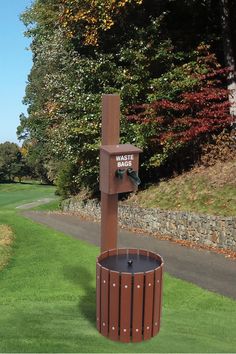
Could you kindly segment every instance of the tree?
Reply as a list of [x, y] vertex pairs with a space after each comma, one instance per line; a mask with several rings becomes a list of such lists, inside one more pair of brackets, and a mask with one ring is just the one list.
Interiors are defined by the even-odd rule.
[[[207, 46], [201, 45], [196, 52], [198, 55], [195, 61], [173, 69], [174, 70], [163, 77], [167, 80], [161, 92], [162, 96], [154, 100], [147, 104], [135, 105], [130, 107], [128, 111], [127, 118], [129, 123], [127, 131], [127, 136], [133, 136], [135, 132], [137, 142], [143, 148], [145, 157], [142, 165], [142, 169], [152, 171], [152, 179], [156, 172], [156, 168], [163, 167], [171, 173], [174, 169], [178, 170], [196, 161], [202, 143], [207, 140], [212, 133], [219, 133], [225, 128], [229, 128], [233, 120], [229, 110], [230, 104], [228, 100], [228, 90], [225, 88], [228, 69], [222, 69], [219, 65], [214, 55], [210, 54]], [[176, 83], [176, 75], [180, 76], [181, 72], [185, 80]], [[161, 84], [164, 80], [160, 78], [156, 85]]]
[[22, 161], [22, 156], [19, 148], [16, 143], [6, 142], [1, 144], [0, 145], [0, 179], [3, 180], [7, 180], [12, 181], [15, 177], [19, 177], [21, 178], [24, 174], [24, 164]]
[[[159, 20], [151, 21], [146, 30], [147, 34], [140, 28], [138, 32], [134, 24], [129, 24], [132, 35], [127, 41], [125, 35], [125, 27], [120, 28], [123, 38], [121, 43], [115, 42], [113, 49], [108, 53], [98, 50], [96, 46], [91, 49], [87, 45], [75, 43], [66, 37], [63, 30], [56, 27], [50, 33], [42, 28], [42, 21], [35, 26], [30, 32], [33, 38], [32, 48], [34, 53], [33, 64], [26, 91], [25, 101], [29, 106], [28, 117], [21, 117], [21, 125], [18, 131], [19, 135], [27, 139], [27, 134], [30, 139], [29, 158], [34, 161], [43, 161], [43, 167], [51, 166], [53, 161], [55, 166], [60, 166], [60, 162], [67, 161], [79, 167], [77, 174], [74, 178], [79, 188], [89, 185], [95, 191], [98, 185], [97, 177], [98, 173], [98, 150], [100, 138], [100, 117], [101, 111], [100, 102], [102, 92], [121, 92], [124, 105], [133, 103], [144, 98], [146, 88], [154, 67], [154, 63], [163, 62], [163, 57], [149, 61], [150, 53], [157, 53], [159, 48], [154, 45], [158, 43], [159, 33]], [[36, 17], [35, 11], [39, 11], [39, 7], [35, 7], [26, 18], [31, 21], [33, 14], [36, 22], [43, 17], [38, 14]], [[159, 40], [164, 56], [165, 48], [164, 41]], [[152, 43], [152, 46], [143, 47], [143, 41]], [[107, 39], [103, 38], [104, 46], [107, 47]], [[118, 57], [116, 53], [116, 48], [120, 52]], [[51, 24], [48, 22], [46, 28]], [[39, 1], [35, 4], [39, 5]]]
[[[21, 123], [18, 132], [28, 146], [27, 158], [35, 168], [40, 178], [58, 181], [61, 191], [66, 177], [71, 181], [65, 187], [65, 193], [77, 193], [81, 188], [88, 187], [94, 191], [98, 191], [98, 149], [100, 144], [101, 98], [102, 93], [121, 93], [123, 117], [121, 127], [122, 136], [120, 140], [143, 145], [146, 137], [138, 133], [144, 128], [144, 124], [140, 127], [124, 117], [125, 107], [164, 100], [181, 105], [182, 93], [198, 93], [201, 88], [200, 76], [209, 74], [206, 61], [212, 56], [199, 56], [196, 47], [203, 42], [210, 45], [219, 62], [223, 62], [222, 44], [223, 40], [220, 22], [219, 1], [216, 5], [210, 0], [199, 1], [195, 0], [93, 0], [35, 0], [21, 17], [27, 27], [27, 35], [32, 39], [33, 65], [28, 80], [24, 102], [28, 105], [28, 114], [21, 117]], [[148, 166], [152, 152], [158, 150], [158, 142], [150, 146], [150, 151], [144, 157], [143, 165]], [[231, 25], [232, 38], [235, 38], [235, 31]], [[165, 113], [170, 119], [170, 110], [166, 109]], [[169, 124], [168, 128], [171, 132], [174, 128]], [[67, 175], [64, 165], [70, 169]], [[189, 114], [189, 123], [193, 117]], [[181, 113], [176, 111], [172, 115]]]
[[67, 36], [70, 38], [76, 38], [82, 41], [85, 45], [98, 46], [100, 38], [100, 34], [109, 30], [115, 25], [115, 22], [119, 14], [126, 10], [127, 6], [132, 5], [141, 5], [144, 0], [115, 0], [111, 1], [103, 0], [92, 0], [94, 1], [86, 0], [72, 0], [68, 2], [67, 0], [62, 0], [63, 6], [63, 12], [60, 18], [61, 25], [66, 31]]
[[220, 0], [221, 10], [222, 35], [223, 36], [224, 50], [225, 63], [230, 69], [228, 76], [228, 80], [229, 100], [231, 105], [230, 109], [230, 113], [236, 118], [236, 54], [235, 49], [233, 43], [233, 37], [235, 41], [235, 38], [233, 30], [233, 24], [235, 23], [236, 15], [235, 17], [236, 8], [230, 0]]

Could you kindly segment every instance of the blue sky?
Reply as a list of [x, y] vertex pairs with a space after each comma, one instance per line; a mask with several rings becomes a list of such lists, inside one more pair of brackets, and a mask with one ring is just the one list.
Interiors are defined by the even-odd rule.
[[32, 65], [31, 54], [30, 50], [26, 50], [30, 43], [28, 39], [24, 37], [23, 33], [25, 28], [19, 19], [19, 14], [23, 12], [25, 8], [30, 6], [32, 0], [0, 0], [0, 123], [0, 143], [7, 141], [15, 142], [18, 143], [16, 135], [16, 129], [19, 124], [19, 116], [21, 112], [25, 113], [27, 109], [22, 103], [28, 75]]

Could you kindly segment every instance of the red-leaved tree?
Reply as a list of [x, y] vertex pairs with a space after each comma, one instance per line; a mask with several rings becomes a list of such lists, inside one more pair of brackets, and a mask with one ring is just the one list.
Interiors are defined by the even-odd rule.
[[163, 166], [174, 160], [184, 160], [185, 155], [192, 154], [193, 150], [203, 142], [206, 137], [210, 134], [222, 131], [225, 127], [230, 127], [232, 120], [229, 110], [228, 90], [226, 88], [226, 80], [229, 69], [215, 68], [205, 74], [196, 74], [199, 83], [197, 89], [193, 91], [181, 93], [176, 100], [159, 99], [148, 104], [135, 105], [129, 108], [127, 119], [130, 124], [134, 126], [139, 126], [138, 132], [143, 136], [141, 145], [144, 149], [144, 161], [143, 165], [147, 169]]

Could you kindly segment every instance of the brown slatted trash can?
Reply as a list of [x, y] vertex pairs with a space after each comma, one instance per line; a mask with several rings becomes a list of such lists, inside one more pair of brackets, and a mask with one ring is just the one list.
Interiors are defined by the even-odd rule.
[[97, 259], [96, 285], [97, 317], [97, 329], [103, 335], [115, 341], [128, 342], [139, 342], [150, 338], [158, 334], [160, 327], [162, 296], [162, 286], [163, 260], [159, 255], [146, 250], [130, 249], [113, 249], [102, 253]]

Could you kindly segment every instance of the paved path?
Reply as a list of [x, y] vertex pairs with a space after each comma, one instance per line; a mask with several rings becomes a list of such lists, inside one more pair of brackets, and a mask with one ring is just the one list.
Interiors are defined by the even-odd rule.
[[[176, 277], [196, 284], [205, 289], [236, 299], [236, 260], [227, 259], [222, 255], [205, 250], [200, 250], [184, 247], [169, 241], [163, 240], [159, 240], [153, 237], [144, 235], [136, 234], [122, 230], [120, 230], [118, 245], [120, 247], [131, 247], [148, 249], [158, 253], [163, 257], [165, 265], [165, 270], [170, 274]], [[38, 222], [45, 224], [59, 231], [61, 231], [78, 239], [84, 240], [98, 246], [100, 242], [100, 227], [98, 223], [94, 223], [82, 220], [78, 217], [73, 215], [64, 215], [42, 212], [24, 211], [22, 214]]]

